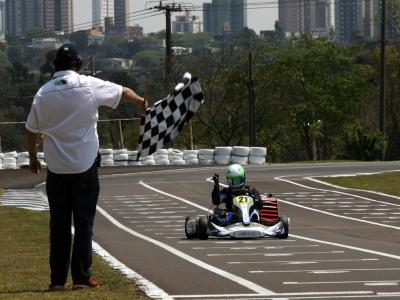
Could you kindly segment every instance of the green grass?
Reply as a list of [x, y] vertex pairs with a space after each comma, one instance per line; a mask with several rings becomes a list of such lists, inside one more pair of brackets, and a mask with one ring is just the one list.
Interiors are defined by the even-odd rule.
[[49, 248], [49, 214], [44, 212], [35, 212], [22, 209], [0, 206], [0, 299], [124, 299], [149, 299], [136, 287], [134, 282], [112, 269], [95, 254], [91, 270], [101, 284], [99, 289], [71, 291], [71, 280], [66, 284], [67, 292], [47, 292], [49, 281], [49, 266], [48, 262]]
[[319, 180], [333, 184], [349, 188], [369, 190], [380, 192], [397, 196], [400, 196], [400, 172], [389, 172], [387, 173], [376, 174], [370, 175], [352, 176], [346, 177], [322, 177], [316, 178]]

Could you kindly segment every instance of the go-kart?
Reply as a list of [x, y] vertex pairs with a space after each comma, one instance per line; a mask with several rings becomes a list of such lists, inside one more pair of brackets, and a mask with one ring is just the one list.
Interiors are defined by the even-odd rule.
[[[226, 212], [217, 207], [214, 209], [212, 214], [197, 216], [190, 216], [186, 217], [185, 226], [185, 234], [188, 239], [198, 238], [203, 240], [208, 239], [209, 236], [237, 238], [252, 238], [273, 237], [281, 239], [287, 239], [289, 232], [289, 220], [285, 215], [279, 216], [278, 207], [276, 198], [270, 194], [267, 196], [261, 196], [262, 204], [262, 208], [256, 210], [254, 199], [250, 196], [237, 196], [233, 198], [233, 212]], [[223, 225], [215, 223], [217, 217], [225, 214], [229, 214], [229, 221]]]

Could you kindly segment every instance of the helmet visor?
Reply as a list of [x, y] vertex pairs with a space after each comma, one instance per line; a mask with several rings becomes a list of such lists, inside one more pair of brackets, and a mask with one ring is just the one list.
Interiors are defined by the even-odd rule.
[[242, 188], [245, 184], [245, 176], [229, 176], [228, 174], [227, 179], [228, 185], [233, 188]]

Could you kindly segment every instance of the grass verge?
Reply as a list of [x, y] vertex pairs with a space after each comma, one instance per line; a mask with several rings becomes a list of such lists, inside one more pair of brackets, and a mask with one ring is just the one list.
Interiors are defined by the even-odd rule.
[[49, 246], [49, 214], [44, 212], [37, 212], [4, 206], [0, 206], [0, 235], [1, 239], [0, 246], [0, 299], [114, 299], [149, 299], [135, 286], [134, 282], [111, 268], [102, 260], [98, 256], [94, 255], [92, 270], [102, 286], [98, 289], [71, 291], [72, 282], [66, 284], [67, 292], [47, 292], [49, 281], [49, 266], [48, 262]]
[[351, 188], [369, 190], [388, 194], [398, 196], [400, 196], [400, 172], [389, 172], [387, 173], [376, 174], [370, 175], [350, 176], [346, 177], [320, 177], [316, 178], [316, 179], [336, 185]]

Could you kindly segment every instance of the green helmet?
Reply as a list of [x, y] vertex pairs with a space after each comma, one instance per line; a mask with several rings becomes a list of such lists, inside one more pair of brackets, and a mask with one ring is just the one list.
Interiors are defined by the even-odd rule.
[[241, 165], [237, 164], [232, 164], [227, 168], [226, 175], [228, 185], [232, 188], [238, 189], [243, 188], [246, 182], [245, 174], [245, 170], [244, 169]]

